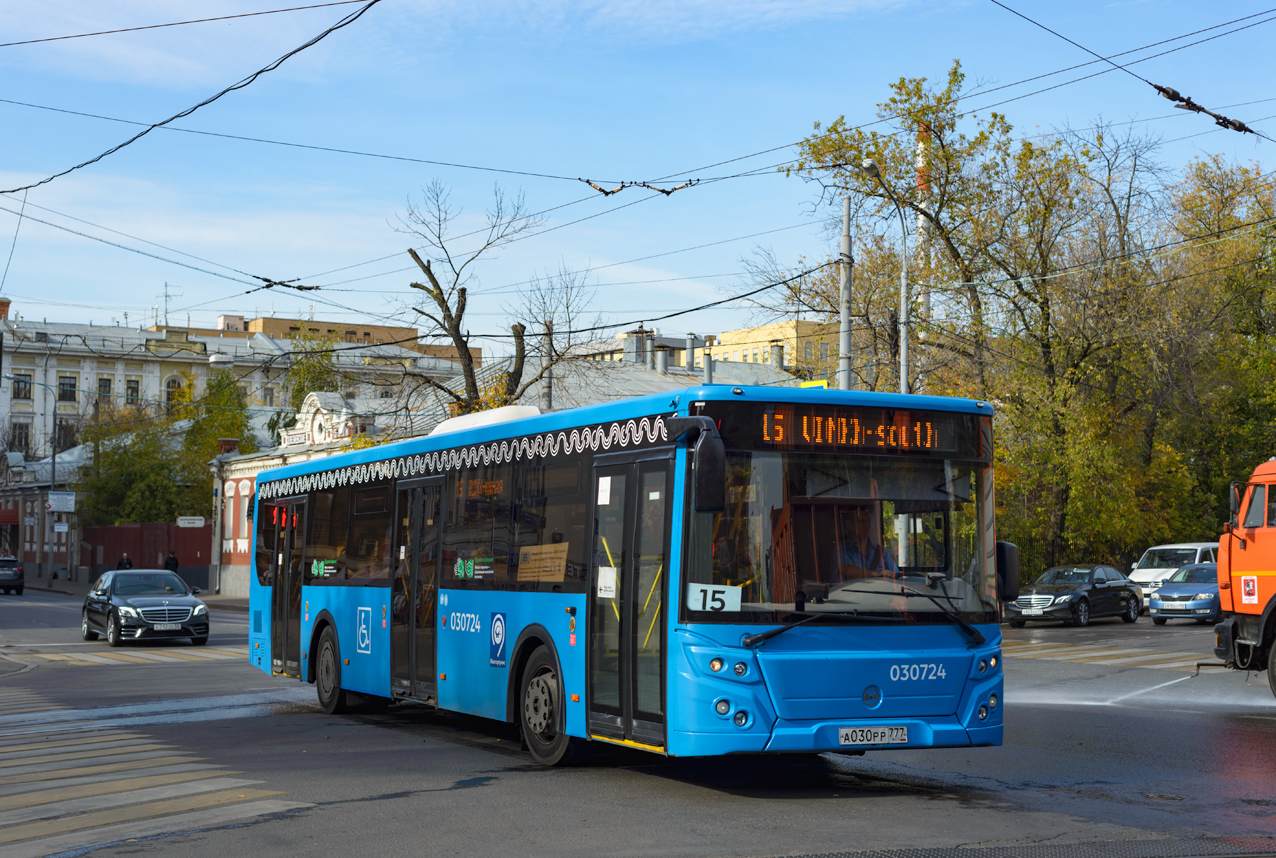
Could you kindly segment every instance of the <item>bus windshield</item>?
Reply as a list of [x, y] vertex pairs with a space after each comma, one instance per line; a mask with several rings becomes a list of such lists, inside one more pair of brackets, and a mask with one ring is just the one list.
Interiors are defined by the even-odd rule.
[[996, 621], [993, 547], [990, 472], [988, 464], [936, 458], [911, 459], [790, 452], [729, 452], [727, 459], [727, 501], [724, 513], [691, 513], [683, 598], [688, 622], [768, 623], [792, 621], [795, 613], [828, 613], [827, 621], [850, 623], [943, 623], [945, 609], [972, 623]]

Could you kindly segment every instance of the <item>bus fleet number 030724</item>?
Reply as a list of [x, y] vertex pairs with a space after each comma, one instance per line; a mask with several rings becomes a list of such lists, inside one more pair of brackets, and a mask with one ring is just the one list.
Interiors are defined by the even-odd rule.
[[946, 679], [946, 671], [942, 663], [915, 663], [913, 664], [901, 664], [891, 665], [889, 672], [890, 680], [894, 682], [905, 681], [921, 681]]

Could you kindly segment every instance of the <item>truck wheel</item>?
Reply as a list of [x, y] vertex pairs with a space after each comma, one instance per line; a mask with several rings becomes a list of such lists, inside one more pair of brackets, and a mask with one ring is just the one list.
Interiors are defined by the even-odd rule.
[[1269, 686], [1274, 696], [1276, 696], [1276, 640], [1273, 640], [1269, 645], [1267, 670]]

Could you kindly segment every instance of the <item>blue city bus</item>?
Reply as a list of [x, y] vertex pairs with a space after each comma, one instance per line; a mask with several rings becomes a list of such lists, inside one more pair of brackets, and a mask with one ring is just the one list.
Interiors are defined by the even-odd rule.
[[249, 659], [261, 670], [313, 683], [327, 713], [403, 700], [518, 724], [533, 759], [555, 765], [602, 741], [676, 757], [765, 752], [834, 752], [1001, 744], [1003, 730], [999, 603], [1018, 594], [1018, 559], [1014, 545], [994, 541], [992, 411], [987, 403], [948, 398], [808, 389], [707, 386], [544, 414], [520, 406], [456, 418], [423, 437], [262, 471], [257, 481]]

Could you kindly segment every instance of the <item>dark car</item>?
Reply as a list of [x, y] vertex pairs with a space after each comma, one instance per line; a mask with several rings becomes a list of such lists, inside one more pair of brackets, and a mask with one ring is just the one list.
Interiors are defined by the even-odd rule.
[[0, 558], [0, 588], [7, 594], [13, 592], [22, 595], [24, 587], [24, 570], [22, 564], [17, 560], [11, 557]]
[[1149, 602], [1149, 611], [1155, 625], [1163, 625], [1170, 619], [1195, 619], [1199, 623], [1213, 624], [1221, 621], [1222, 616], [1217, 575], [1217, 565], [1212, 563], [1184, 565], [1153, 593]]
[[1016, 600], [1006, 604], [1006, 618], [1011, 627], [1022, 628], [1028, 620], [1061, 620], [1070, 625], [1085, 626], [1095, 617], [1118, 616], [1126, 623], [1136, 622], [1141, 609], [1138, 585], [1128, 579], [1112, 566], [1083, 564], [1052, 567], [1031, 584]]
[[198, 588], [191, 589], [177, 574], [167, 570], [130, 569], [107, 572], [95, 583], [86, 597], [82, 612], [82, 637], [86, 640], [95, 640], [101, 632], [110, 646], [117, 646], [126, 641], [189, 638], [192, 644], [203, 645], [208, 641], [209, 619], [206, 605], [194, 595], [200, 592]]

